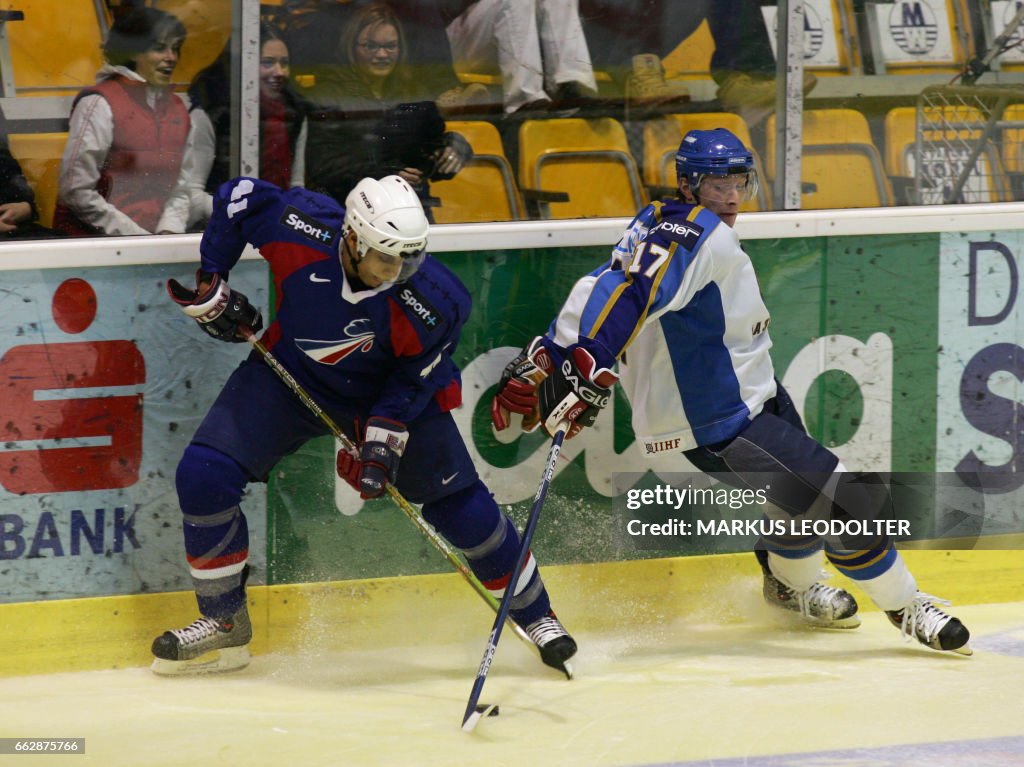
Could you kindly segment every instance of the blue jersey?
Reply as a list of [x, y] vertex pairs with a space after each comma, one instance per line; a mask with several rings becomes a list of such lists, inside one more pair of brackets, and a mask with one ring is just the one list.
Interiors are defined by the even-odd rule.
[[647, 206], [636, 216], [613, 252], [611, 260], [577, 282], [548, 333], [562, 349], [578, 344], [591, 352], [600, 367], [610, 367], [619, 360], [623, 387], [633, 407], [633, 428], [647, 453], [682, 450], [732, 439], [776, 392], [768, 332], [769, 314], [762, 300], [752, 263], [740, 246], [736, 232], [705, 207], [667, 199]]
[[466, 288], [445, 266], [428, 256], [409, 281], [356, 292], [347, 280], [339, 256], [345, 209], [333, 199], [298, 187], [285, 191], [264, 181], [242, 177], [223, 184], [214, 198], [213, 212], [201, 242], [201, 269], [226, 275], [250, 243], [270, 264], [276, 300], [274, 318], [261, 339], [304, 388], [325, 408], [409, 422], [415, 418], [448, 411], [461, 403], [460, 375], [451, 357], [472, 304]]

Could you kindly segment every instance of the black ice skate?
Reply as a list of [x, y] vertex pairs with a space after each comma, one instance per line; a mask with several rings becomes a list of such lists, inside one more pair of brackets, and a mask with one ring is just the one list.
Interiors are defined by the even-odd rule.
[[547, 665], [564, 673], [568, 679], [572, 679], [572, 668], [568, 661], [577, 653], [577, 644], [565, 629], [552, 611], [545, 616], [524, 627], [527, 633], [537, 646], [540, 652], [542, 661]]
[[804, 621], [816, 627], [850, 629], [860, 626], [860, 619], [857, 615], [858, 606], [853, 596], [845, 590], [826, 586], [816, 582], [804, 591], [797, 591], [788, 587], [771, 574], [764, 572], [763, 595], [766, 602], [775, 607], [798, 613]]
[[248, 665], [250, 658], [248, 645], [252, 637], [252, 629], [246, 606], [244, 606], [229, 619], [220, 620], [204, 617], [181, 629], [167, 631], [155, 639], [152, 646], [152, 652], [155, 657], [150, 669], [160, 675], [178, 675], [225, 672], [243, 668]]
[[951, 604], [946, 600], [942, 600], [919, 591], [906, 608], [896, 611], [885, 611], [889, 621], [896, 627], [900, 629], [905, 638], [914, 637], [922, 644], [938, 651], [950, 651], [965, 655], [972, 655], [973, 651], [967, 644], [970, 637], [968, 629], [956, 618], [949, 615], [936, 606], [936, 602], [946, 605]]

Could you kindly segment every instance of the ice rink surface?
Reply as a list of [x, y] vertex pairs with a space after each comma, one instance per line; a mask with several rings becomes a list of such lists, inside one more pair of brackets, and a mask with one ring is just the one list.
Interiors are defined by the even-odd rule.
[[770, 613], [751, 598], [747, 617], [719, 619], [709, 611], [634, 634], [581, 633], [575, 680], [569, 681], [546, 667], [509, 632], [503, 636], [481, 700], [500, 704], [500, 716], [482, 720], [472, 734], [459, 727], [486, 638], [486, 615], [456, 644], [415, 646], [415, 636], [383, 636], [380, 650], [347, 651], [326, 624], [295, 652], [258, 655], [246, 670], [214, 677], [162, 678], [142, 668], [1, 678], [0, 737], [85, 737], [84, 755], [0, 755], [0, 765], [129, 767], [211, 764], [239, 767], [342, 766], [617, 767], [657, 765], [840, 767], [871, 766], [916, 767], [1024, 765], [1024, 604], [959, 605], [953, 610], [972, 631], [973, 658], [935, 652], [902, 640], [880, 612], [865, 612], [858, 630], [824, 631], [800, 628]]

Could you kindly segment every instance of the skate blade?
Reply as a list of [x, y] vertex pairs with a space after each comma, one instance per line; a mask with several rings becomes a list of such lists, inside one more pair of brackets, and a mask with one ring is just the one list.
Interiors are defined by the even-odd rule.
[[973, 650], [968, 643], [962, 646], [951, 651], [964, 656], [973, 656]]
[[241, 669], [249, 664], [251, 657], [247, 646], [224, 648], [212, 651], [194, 659], [182, 661], [175, 661], [155, 657], [150, 667], [154, 673], [164, 676], [178, 676], [223, 673]]
[[829, 621], [811, 618], [803, 618], [809, 625], [816, 628], [835, 629], [855, 629], [861, 625], [861, 619], [857, 614], [844, 619], [834, 620]]
[[572, 680], [574, 676], [574, 670], [572, 665], [569, 661], [565, 661], [562, 665], [562, 670], [568, 680]]

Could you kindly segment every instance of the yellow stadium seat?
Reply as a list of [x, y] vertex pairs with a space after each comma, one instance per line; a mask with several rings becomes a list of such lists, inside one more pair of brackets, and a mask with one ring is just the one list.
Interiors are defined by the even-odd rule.
[[691, 130], [707, 130], [717, 128], [726, 128], [739, 138], [752, 152], [760, 183], [758, 196], [740, 206], [742, 211], [759, 211], [768, 209], [766, 190], [767, 183], [758, 153], [754, 149], [748, 127], [741, 117], [732, 113], [715, 112], [711, 113], [671, 114], [645, 121], [643, 129], [643, 176], [645, 184], [650, 188], [653, 197], [661, 196], [677, 186], [675, 164], [675, 156], [683, 136]]
[[25, 14], [23, 20], [8, 23], [7, 28], [15, 86], [18, 96], [49, 96], [72, 95], [83, 87], [94, 84], [96, 74], [103, 62], [100, 46], [108, 19], [99, 17], [98, 3], [80, 2], [57, 2], [53, 0], [18, 0], [16, 7]]
[[[1012, 128], [1004, 128], [1002, 132], [1003, 160], [1005, 170], [1010, 173], [1024, 173], [1024, 127], [1016, 127]], [[1024, 123], [1024, 104], [1013, 104], [1006, 108], [1003, 115], [1003, 121]]]
[[58, 181], [61, 158], [67, 138], [67, 133], [41, 133], [39, 134], [12, 134], [8, 137], [11, 153], [19, 163], [25, 176], [35, 193], [40, 224], [47, 227], [51, 227], [58, 191]]
[[[889, 181], [885, 173], [881, 157], [873, 142], [867, 119], [858, 111], [847, 109], [825, 109], [804, 111], [802, 144], [801, 209], [836, 209], [887, 206], [892, 204], [893, 197]], [[775, 115], [768, 118], [766, 126], [766, 163], [768, 175], [774, 178], [775, 164]]]
[[[802, 133], [802, 142], [803, 146], [819, 144], [844, 144], [848, 143], [873, 144], [870, 126], [865, 116], [854, 109], [837, 108], [829, 109], [805, 110], [803, 114]], [[774, 179], [775, 173], [775, 160], [776, 118], [772, 114], [766, 122], [766, 135], [765, 164], [768, 175]]]
[[642, 190], [639, 172], [630, 151], [623, 125], [613, 118], [558, 118], [542, 120], [526, 120], [521, 124], [519, 132], [519, 182], [524, 198], [537, 200], [538, 195], [567, 194], [569, 199], [560, 201], [541, 201], [541, 213], [544, 218], [571, 218], [632, 216], [646, 201]]
[[[886, 169], [896, 184], [916, 190], [909, 201], [921, 204], [934, 204], [952, 201], [948, 199], [987, 122], [981, 112], [973, 107], [958, 105], [944, 107], [930, 107], [923, 112], [925, 125], [921, 129], [921, 148], [925, 161], [919, 179], [917, 166], [918, 110], [914, 107], [898, 107], [889, 111], [885, 117]], [[972, 203], [1005, 201], [1012, 198], [998, 149], [992, 142], [987, 142], [966, 181], [957, 201]], [[920, 200], [915, 194], [920, 187]]]
[[440, 199], [440, 205], [432, 210], [436, 223], [461, 223], [518, 220], [523, 217], [523, 208], [511, 166], [505, 154], [499, 133], [492, 123], [481, 121], [449, 121], [446, 129], [460, 134], [473, 146], [474, 156], [453, 179], [432, 183], [430, 193]]

